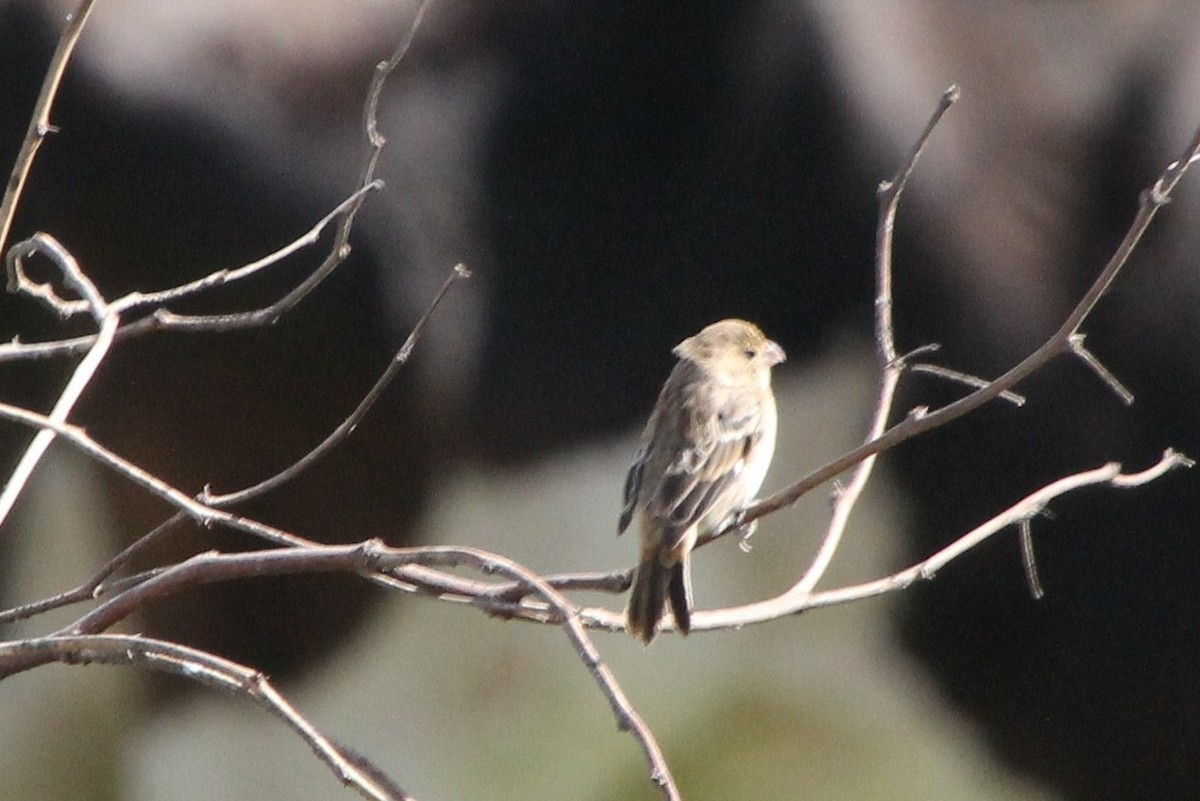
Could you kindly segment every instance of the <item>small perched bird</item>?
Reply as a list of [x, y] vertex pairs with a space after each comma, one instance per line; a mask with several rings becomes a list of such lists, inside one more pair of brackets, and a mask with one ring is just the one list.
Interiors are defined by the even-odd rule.
[[640, 559], [630, 594], [627, 616], [628, 631], [649, 644], [658, 633], [666, 603], [670, 605], [676, 628], [685, 635], [690, 630], [691, 590], [688, 558], [699, 536], [718, 530], [753, 498], [763, 481], [774, 452], [777, 421], [776, 403], [770, 385], [772, 367], [785, 360], [785, 352], [750, 322], [730, 318], [710, 325], [672, 349], [679, 359], [663, 387], [642, 436], [640, 448], [627, 477], [618, 534], [623, 533], [636, 515], [641, 537]]

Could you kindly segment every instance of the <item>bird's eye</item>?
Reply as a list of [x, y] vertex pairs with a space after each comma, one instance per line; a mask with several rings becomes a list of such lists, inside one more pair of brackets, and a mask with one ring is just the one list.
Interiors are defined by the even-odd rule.
[[744, 354], [747, 359], [754, 359], [757, 355], [757, 351], [753, 348], [744, 350]]

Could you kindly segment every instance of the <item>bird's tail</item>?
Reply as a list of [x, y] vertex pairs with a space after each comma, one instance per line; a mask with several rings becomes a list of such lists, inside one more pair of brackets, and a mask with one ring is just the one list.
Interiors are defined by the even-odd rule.
[[658, 633], [666, 604], [669, 600], [677, 630], [684, 635], [690, 631], [691, 591], [687, 556], [672, 566], [663, 565], [656, 555], [641, 562], [636, 572], [631, 590], [627, 612], [627, 626], [631, 634], [649, 644]]

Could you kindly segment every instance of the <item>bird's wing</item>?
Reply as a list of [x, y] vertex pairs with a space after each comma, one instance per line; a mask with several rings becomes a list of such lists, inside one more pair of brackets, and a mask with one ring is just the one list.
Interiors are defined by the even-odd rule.
[[[754, 389], [714, 386], [705, 391], [687, 393], [690, 401], [677, 410], [677, 420], [659, 420], [660, 431], [671, 427], [675, 433], [676, 451], [665, 466], [645, 504], [649, 513], [660, 520], [680, 538], [694, 525], [707, 516], [717, 503], [728, 503], [728, 491], [741, 475], [748, 455], [761, 434], [762, 397]], [[668, 535], [664, 544], [674, 546]]]
[[624, 491], [623, 506], [618, 525], [618, 535], [622, 534], [628, 527], [630, 523], [637, 503], [649, 448], [644, 445], [638, 452], [627, 474]]

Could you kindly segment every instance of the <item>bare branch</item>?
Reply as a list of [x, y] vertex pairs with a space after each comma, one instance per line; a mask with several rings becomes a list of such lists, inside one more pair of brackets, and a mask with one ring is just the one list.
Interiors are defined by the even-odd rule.
[[[131, 323], [119, 330], [122, 338], [159, 330], [210, 331], [229, 331], [271, 324], [300, 302], [347, 258], [350, 252], [349, 236], [366, 194], [381, 185], [374, 176], [379, 157], [386, 140], [379, 133], [375, 114], [386, 79], [402, 60], [413, 40], [430, 1], [422, 0], [414, 18], [391, 57], [376, 67], [364, 107], [364, 128], [370, 147], [358, 180], [358, 189], [309, 233], [273, 254], [235, 270], [218, 272], [192, 283], [158, 293], [160, 303], [164, 297], [171, 299], [243, 278], [289, 255], [314, 240], [333, 217], [341, 219], [329, 252], [319, 266], [299, 284], [272, 304], [246, 312], [186, 316], [161, 307], [150, 316]], [[48, 357], [76, 353], [93, 345], [92, 337], [78, 337], [54, 342], [29, 344], [16, 342], [0, 347], [0, 359]], [[142, 307], [151, 304], [154, 294], [139, 297], [136, 293], [121, 300], [123, 305]]]
[[1068, 338], [1068, 344], [1071, 352], [1083, 361], [1119, 399], [1126, 406], [1132, 405], [1135, 399], [1133, 394], [1100, 362], [1098, 358], [1084, 346], [1085, 335], [1077, 332]]
[[[175, 301], [197, 293], [245, 279], [309, 246], [316, 244], [326, 227], [334, 220], [344, 215], [368, 193], [382, 188], [382, 181], [376, 180], [360, 188], [321, 219], [307, 232], [281, 248], [255, 261], [234, 269], [221, 269], [201, 278], [178, 286], [146, 293], [134, 292], [109, 303], [110, 308], [122, 312]], [[0, 345], [0, 362], [21, 359], [37, 359], [82, 353], [95, 342], [96, 334], [51, 341], [30, 343], [16, 341]], [[120, 325], [116, 337], [118, 341], [151, 332], [176, 328], [175, 317], [166, 308], [158, 308], [151, 315]], [[14, 286], [14, 272], [9, 266], [9, 292], [18, 289], [26, 294], [42, 297], [34, 286]], [[205, 326], [182, 326], [191, 331], [205, 331]], [[14, 258], [11, 250], [8, 258]]]
[[[542, 577], [544, 581], [558, 591], [589, 591], [621, 594], [628, 590], [632, 582], [632, 569], [614, 572], [596, 572], [547, 575]], [[490, 597], [497, 600], [516, 601], [529, 595], [532, 590], [526, 583], [511, 582], [490, 587], [480, 597]]]
[[[410, 565], [429, 567], [471, 567], [486, 575], [501, 574], [532, 589], [554, 613], [554, 622], [563, 627], [575, 650], [609, 702], [620, 730], [629, 732], [642, 747], [651, 769], [651, 776], [668, 800], [681, 798], [654, 736], [628, 699], [579, 620], [579, 609], [543, 578], [504, 556], [476, 549], [453, 547], [389, 548], [376, 539], [349, 546], [311, 545], [234, 554], [203, 553], [173, 566], [115, 596], [55, 634], [54, 638], [96, 634], [110, 628], [147, 603], [202, 584], [254, 577], [320, 572], [379, 573]], [[0, 646], [0, 679], [54, 660], [54, 653], [17, 651], [6, 654]]]
[[363, 185], [324, 216], [307, 232], [283, 247], [257, 260], [237, 268], [220, 270], [196, 280], [173, 288], [147, 293], [131, 293], [116, 301], [113, 305], [124, 310], [167, 303], [210, 289], [245, 279], [317, 242], [327, 226], [336, 219], [342, 218], [363, 202], [366, 194], [383, 188], [382, 180], [374, 180]]
[[[203, 504], [182, 491], [99, 444], [80, 427], [55, 421], [48, 417], [10, 404], [0, 403], [0, 417], [51, 432], [103, 465], [141, 486], [151, 493], [176, 507], [183, 514], [204, 526], [220, 525], [246, 533], [268, 542], [295, 548], [322, 547], [319, 543], [254, 520]], [[411, 592], [418, 591], [420, 583], [402, 576], [398, 577], [373, 574], [366, 577], [377, 584]], [[33, 608], [41, 611], [63, 605], [50, 599], [26, 605], [21, 610]], [[148, 538], [172, 524], [176, 518], [172, 518], [142, 539]], [[95, 587], [102, 579], [102, 575], [87, 582]], [[8, 617], [18, 616], [13, 609], [4, 614]], [[144, 543], [138, 542], [131, 549], [142, 547]]]
[[[220, 525], [249, 534], [268, 542], [299, 549], [327, 547], [319, 543], [245, 517], [207, 505], [106, 448], [77, 426], [54, 422], [47, 416], [0, 402], [0, 418], [51, 431], [86, 455], [176, 507], [180, 512], [128, 548], [80, 588], [0, 613], [0, 623], [30, 617], [52, 609], [89, 599], [101, 589], [104, 580], [156, 537], [186, 517], [206, 526]], [[402, 567], [398, 566], [389, 575], [369, 574], [365, 578], [383, 586], [460, 602], [470, 602], [494, 614], [542, 622], [560, 622], [543, 607], [519, 601], [530, 594], [529, 585], [509, 582], [498, 585], [473, 581], [431, 570], [418, 563]], [[553, 588], [624, 592], [630, 584], [630, 570], [611, 573], [567, 574], [545, 580]], [[144, 578], [160, 575], [156, 570]]]
[[1172, 193], [1190, 165], [1200, 159], [1200, 126], [1183, 154], [1177, 161], [1172, 161], [1152, 186], [1141, 194], [1138, 209], [1124, 237], [1096, 279], [1057, 331], [1031, 354], [986, 386], [948, 405], [918, 416], [910, 416], [875, 438], [831, 461], [784, 489], [746, 509], [739, 522], [749, 522], [793, 504], [809, 491], [869, 457], [959, 418], [1000, 396], [1060, 355], [1071, 351], [1070, 339], [1079, 329], [1125, 265], [1134, 249], [1161, 207], [1167, 203]]
[[[92, 315], [100, 325], [100, 331], [94, 344], [74, 371], [47, 418], [50, 423], [61, 424], [65, 422], [74, 406], [92, 379], [111, 346], [120, 320], [119, 315], [111, 311], [90, 280], [84, 274], [68, 251], [47, 235], [39, 234], [26, 243], [14, 247], [12, 258], [8, 260], [14, 275], [18, 273], [22, 257], [36, 251], [46, 253], [63, 272], [64, 280], [82, 295]], [[14, 469], [0, 495], [0, 527], [5, 521], [36, 467], [56, 435], [48, 426], [37, 432]]]
[[250, 699], [279, 717], [328, 765], [340, 782], [354, 788], [366, 798], [378, 801], [411, 801], [410, 796], [392, 793], [395, 784], [388, 779], [386, 784], [375, 777], [383, 772], [372, 766], [372, 770], [364, 770], [356, 764], [360, 758], [350, 756], [324, 735], [279, 693], [262, 673], [246, 666], [201, 650], [174, 643], [133, 635], [104, 634], [53, 636], [0, 643], [0, 662], [28, 659], [72, 665], [101, 664], [115, 665], [134, 664], [173, 674]]
[[1190, 468], [1195, 466], [1195, 461], [1183, 454], [1167, 449], [1160, 461], [1140, 472], [1132, 474], [1119, 474], [1113, 477], [1110, 483], [1117, 488], [1126, 489], [1139, 487], [1158, 479], [1174, 469], [1181, 468]]
[[60, 38], [39, 94], [30, 122], [0, 204], [0, 253], [4, 250], [18, 203], [37, 152], [46, 135], [55, 130], [49, 119], [49, 114], [68, 63], [96, 0], [83, 0], [67, 18], [68, 24]]
[[[875, 410], [866, 439], [868, 443], [880, 437], [887, 428], [903, 366], [897, 355], [894, 340], [892, 278], [892, 245], [899, 200], [918, 159], [935, 128], [959, 95], [958, 86], [952, 86], [944, 94], [904, 165], [892, 180], [880, 184], [877, 194], [880, 206], [876, 237], [876, 265], [875, 336], [881, 375]], [[876, 460], [876, 453], [862, 459], [848, 483], [838, 494], [824, 539], [810, 565], [792, 590], [797, 593], [808, 595], [824, 575], [839, 547], [852, 511], [869, 480]]]
[[500, 572], [535, 589], [555, 613], [581, 660], [610, 703], [619, 730], [630, 733], [641, 746], [650, 768], [650, 777], [667, 801], [683, 801], [659, 746], [650, 729], [630, 702], [588, 635], [580, 618], [580, 610], [541, 577], [505, 557], [470, 548], [435, 548], [417, 549], [430, 564], [458, 565], [466, 563], [486, 574]]
[[[410, 357], [424, 327], [453, 284], [471, 276], [464, 265], [457, 265], [452, 271], [384, 373], [350, 416], [318, 446], [292, 466], [251, 488], [227, 495], [213, 496], [206, 488], [196, 500], [197, 506], [186, 507], [176, 503], [182, 510], [125, 550], [81, 586], [46, 599], [0, 612], [0, 623], [26, 618], [94, 597], [104, 580], [147, 546], [171, 529], [188, 514], [204, 522], [213, 522], [206, 516], [210, 510], [202, 507], [221, 507], [244, 501], [277, 487], [298, 474], [350, 435], [354, 429]], [[186, 496], [182, 491], [154, 484], [152, 475], [117, 457], [84, 435], [74, 443], [111, 467], [170, 501], [176, 502]], [[519, 596], [513, 599], [498, 597], [498, 601], [519, 600]], [[613, 583], [609, 577], [603, 584], [609, 586]], [[21, 421], [32, 425], [32, 417]], [[567, 586], [579, 586], [577, 581]]]
[[1017, 522], [1023, 564], [1027, 581], [1032, 597], [1036, 600], [1040, 600], [1045, 594], [1038, 573], [1032, 538], [1032, 518], [1025, 518]]
[[453, 269], [419, 319], [406, 340], [383, 373], [349, 416], [317, 446], [292, 465], [271, 477], [240, 491], [224, 494], [211, 494], [207, 487], [198, 498], [201, 502], [215, 506], [235, 505], [267, 492], [287, 482], [316, 462], [348, 437], [408, 361], [421, 334], [432, 315], [450, 289], [456, 282], [470, 277], [471, 273], [464, 265], [460, 264]]
[[52, 436], [59, 436], [93, 459], [125, 476], [154, 495], [170, 503], [204, 526], [218, 523], [253, 534], [270, 542], [293, 545], [307, 545], [312, 543], [272, 527], [207, 506], [194, 500], [187, 494], [99, 444], [81, 428], [7, 403], [0, 403], [0, 417], [41, 429]]
[[[51, 609], [100, 597], [105, 599], [54, 636], [0, 643], [0, 678], [50, 662], [142, 664], [249, 697], [283, 719], [343, 781], [371, 799], [408, 798], [321, 734], [255, 670], [196, 649], [142, 637], [101, 634], [141, 607], [192, 586], [261, 576], [319, 572], [344, 572], [390, 588], [472, 605], [489, 614], [561, 626], [579, 658], [608, 701], [619, 729], [630, 733], [644, 752], [651, 778], [668, 801], [681, 797], [655, 737], [627, 697], [586, 630], [624, 628], [624, 616], [607, 609], [581, 609], [562, 593], [577, 588], [621, 593], [629, 586], [629, 571], [541, 576], [502, 555], [461, 547], [388, 548], [375, 539], [350, 546], [326, 546], [222, 509], [268, 491], [288, 481], [345, 440], [406, 363], [432, 313], [453, 284], [470, 273], [456, 266], [385, 370], [351, 414], [315, 448], [286, 469], [250, 487], [223, 495], [205, 491], [195, 498], [102, 446], [67, 419], [115, 340], [154, 330], [226, 331], [272, 323], [306, 297], [348, 257], [351, 228], [367, 194], [382, 185], [374, 176], [385, 140], [378, 128], [377, 111], [385, 80], [405, 56], [430, 2], [421, 0], [414, 21], [388, 60], [377, 65], [362, 111], [368, 149], [355, 192], [299, 239], [266, 257], [233, 270], [220, 270], [176, 287], [105, 301], [67, 251], [43, 233], [13, 247], [6, 256], [10, 285], [66, 316], [89, 312], [99, 327], [98, 334], [53, 342], [0, 346], [0, 360], [87, 352], [47, 416], [0, 402], [0, 417], [39, 429], [0, 496], [1, 525], [51, 441], [58, 437], [176, 507], [177, 514], [129, 547], [78, 588], [0, 613], [0, 623], [32, 617]], [[737, 607], [695, 613], [693, 630], [733, 628], [896, 591], [927, 578], [998, 531], [1018, 526], [1030, 589], [1040, 598], [1029, 520], [1055, 498], [1084, 487], [1107, 484], [1119, 488], [1137, 487], [1191, 461], [1168, 450], [1157, 464], [1139, 473], [1126, 474], [1114, 463], [1054, 481], [910, 568], [871, 582], [820, 592], [815, 590], [839, 548], [850, 514], [870, 477], [878, 453], [1000, 398], [1020, 405], [1024, 400], [1011, 389], [1060, 354], [1075, 353], [1128, 404], [1133, 397], [1084, 346], [1080, 328], [1190, 164], [1200, 158], [1200, 129], [1184, 157], [1171, 164], [1143, 196], [1129, 231], [1099, 276], [1054, 336], [994, 382], [932, 365], [911, 365], [896, 353], [892, 289], [892, 241], [900, 196], [935, 126], [958, 97], [958, 87], [948, 89], [899, 173], [879, 187], [880, 216], [876, 232], [875, 340], [882, 378], [865, 443], [741, 514], [730, 529], [749, 530], [757, 519], [793, 503], [805, 492], [857, 465], [852, 477], [838, 493], [829, 527], [814, 559], [793, 587], [776, 597]], [[315, 271], [271, 305], [249, 311], [211, 315], [180, 315], [165, 307], [177, 300], [248, 277], [314, 243], [333, 220], [339, 221], [329, 252]], [[248, 533], [282, 547], [240, 554], [203, 553], [179, 563], [110, 581], [131, 559], [186, 518]], [[71, 51], [94, 0], [85, 0], [63, 35], [0, 208], [0, 252], [37, 149], [49, 129], [49, 109]], [[972, 393], [937, 410], [919, 409], [889, 429], [898, 381], [908, 368], [971, 386]], [[80, 297], [64, 298], [52, 284], [32, 280], [23, 260], [41, 253], [58, 266], [64, 285]], [[460, 566], [475, 570], [489, 580], [465, 578], [447, 571]], [[149, 310], [149, 316], [123, 324], [123, 313]]]
[[[1048, 500], [1084, 486], [1105, 483], [1122, 488], [1141, 486], [1176, 468], [1192, 466], [1190, 459], [1169, 450], [1157, 464], [1139, 473], [1121, 475], [1118, 465], [1112, 464], [1054, 482], [918, 565], [879, 581], [848, 588], [806, 594], [790, 591], [779, 597], [743, 607], [697, 612], [697, 630], [734, 628], [815, 607], [842, 603], [907, 587], [918, 578], [928, 578], [942, 566], [1002, 528], [1041, 511]], [[470, 565], [471, 560], [456, 561], [451, 557], [463, 549], [410, 549], [370, 562], [375, 568], [389, 570], [388, 576], [368, 572], [365, 577], [394, 588], [476, 605], [486, 612], [535, 622], [562, 624], [558, 611], [528, 602], [512, 602], [511, 598], [528, 595], [524, 588], [539, 586], [519, 579], [515, 584], [490, 585], [428, 570], [428, 565]], [[199, 575], [211, 581], [242, 576], [241, 567], [228, 568], [230, 574], [205, 574], [204, 560], [217, 560], [216, 564], [254, 564], [244, 575], [264, 575], [273, 571], [310, 572], [314, 570], [351, 569], [349, 560], [361, 557], [336, 550], [359, 546], [327, 546], [218, 510], [208, 510], [182, 493], [170, 497], [200, 507], [205, 519], [259, 535], [294, 549], [230, 555], [204, 555], [161, 571], [149, 579], [160, 583], [138, 591], [149, 597], [178, 581], [196, 581]], [[628, 587], [629, 571], [538, 579], [557, 592], [553, 584], [560, 581], [564, 588], [622, 592]], [[620, 612], [587, 607], [579, 612], [580, 620], [589, 627], [622, 631], [625, 619]], [[55, 426], [56, 433], [77, 445], [89, 439], [74, 426]], [[22, 409], [15, 415], [0, 403], [0, 415], [15, 418], [33, 415]], [[110, 601], [103, 616], [115, 615], [122, 607]], [[103, 463], [124, 462], [117, 457], [97, 455]], [[6, 665], [0, 675], [30, 667]], [[99, 447], [90, 442], [84, 449], [88, 453]], [[46, 425], [49, 421], [42, 417], [33, 424]], [[274, 564], [285, 564], [287, 568], [267, 568]], [[171, 573], [187, 564], [187, 571]], [[369, 569], [356, 562], [360, 572]], [[119, 602], [126, 605], [136, 595]]]
[[[74, 258], [57, 240], [48, 234], [40, 233], [13, 246], [6, 255], [7, 292], [18, 294], [26, 294], [41, 302], [63, 319], [83, 313], [91, 313], [98, 324], [102, 320], [96, 316], [105, 306], [95, 287], [85, 275]], [[43, 254], [58, 267], [65, 284], [83, 297], [72, 300], [60, 296], [51, 282], [38, 282], [31, 278], [25, 269], [25, 260], [39, 254]]]
[[[987, 386], [990, 382], [985, 379], [966, 373], [941, 366], [924, 363], [911, 364], [908, 369], [915, 373], [922, 373], [965, 385], [975, 389], [981, 389]], [[1023, 406], [1026, 402], [1026, 398], [1020, 394], [1006, 389], [997, 397], [1019, 407]]]
[[[104, 300], [65, 250], [43, 233], [9, 252], [10, 284], [66, 315], [89, 311], [101, 327], [98, 336], [27, 346], [15, 341], [3, 352], [11, 358], [74, 352], [86, 348], [88, 352], [49, 416], [1, 403], [0, 416], [40, 429], [0, 498], [0, 522], [9, 510], [50, 441], [57, 435], [180, 509], [174, 517], [124, 551], [86, 583], [71, 591], [3, 613], [1, 620], [21, 619], [93, 596], [109, 576], [186, 515], [206, 525], [221, 524], [288, 546], [281, 550], [235, 555], [207, 554], [124, 581], [114, 595], [57, 636], [0, 644], [0, 676], [52, 661], [124, 663], [138, 662], [249, 696], [285, 720], [334, 771], [338, 778], [372, 799], [408, 798], [390, 791], [391, 781], [375, 781], [376, 770], [362, 770], [285, 701], [259, 672], [195, 649], [145, 638], [97, 634], [148, 601], [187, 585], [270, 573], [344, 569], [404, 590], [419, 586], [378, 574], [380, 570], [468, 563], [488, 575], [499, 572], [513, 579], [507, 587], [487, 587], [495, 596], [491, 604], [515, 605], [507, 596], [536, 594], [564, 631], [611, 705], [620, 730], [630, 732], [646, 754], [652, 779], [668, 801], [681, 798], [657, 742], [620, 687], [578, 619], [578, 610], [549, 582], [502, 556], [466, 549], [390, 550], [373, 541], [349, 550], [326, 547], [214, 507], [250, 498], [285, 482], [346, 438], [408, 359], [431, 313], [454, 282], [470, 273], [457, 266], [390, 365], [356, 409], [324, 442], [288, 469], [246, 490], [223, 496], [204, 494], [197, 500], [96, 443], [82, 429], [67, 422], [69, 412], [116, 338], [122, 312], [166, 303], [247, 277], [306, 245], [336, 216], [342, 218], [330, 253], [318, 269], [273, 305], [246, 313], [188, 316], [159, 307], [148, 319], [125, 327], [125, 335], [155, 329], [226, 330], [272, 322], [301, 300], [348, 256], [348, 235], [365, 193], [379, 186], [373, 177], [384, 140], [377, 127], [376, 110], [385, 79], [405, 55], [428, 4], [426, 0], [391, 58], [377, 67], [364, 109], [364, 126], [371, 147], [357, 192], [305, 236], [264, 259], [232, 271], [223, 270], [167, 290], [129, 294], [113, 305]], [[64, 35], [40, 108], [24, 148], [30, 155], [20, 160], [4, 200], [0, 241], [2, 245], [33, 153], [46, 130], [49, 102], [91, 3], [85, 1], [73, 35]], [[51, 285], [34, 282], [23, 269], [23, 259], [36, 252], [46, 252], [83, 300], [62, 299]], [[573, 577], [575, 582], [593, 581], [595, 577]]]
[[[817, 608], [856, 601], [905, 589], [919, 580], [932, 579], [940, 569], [998, 532], [1042, 512], [1052, 499], [1086, 487], [1101, 485], [1124, 488], [1141, 486], [1175, 469], [1192, 466], [1191, 460], [1169, 449], [1152, 467], [1138, 473], [1123, 474], [1119, 464], [1113, 463], [1062, 478], [1038, 490], [922, 561], [887, 577], [856, 585], [804, 594], [790, 591], [774, 598], [741, 606], [694, 613], [692, 631], [732, 628], [767, 621]], [[592, 609], [582, 611], [585, 618], [608, 627], [607, 610], [592, 618]]]
[[931, 116], [904, 164], [892, 180], [880, 183], [877, 192], [881, 207], [880, 218], [876, 233], [876, 275], [877, 279], [876, 314], [876, 333], [881, 356], [886, 356], [889, 365], [896, 360], [892, 318], [892, 242], [899, 199], [913, 170], [932, 133], [950, 107], [960, 98], [960, 91], [958, 85], [952, 85], [943, 94], [935, 111]]
[[[171, 327], [231, 330], [272, 323], [302, 300], [343, 262], [350, 252], [349, 236], [362, 202], [361, 196], [341, 218], [329, 255], [317, 269], [301, 283], [273, 304], [254, 311], [228, 315], [186, 315], [164, 314], [159, 322]], [[389, 59], [377, 65], [364, 103], [364, 129], [370, 147], [358, 180], [359, 187], [365, 187], [373, 182], [379, 158], [386, 140], [378, 132], [376, 112], [381, 94], [387, 78], [405, 56], [417, 32], [431, 0], [422, 0], [412, 21]]]

